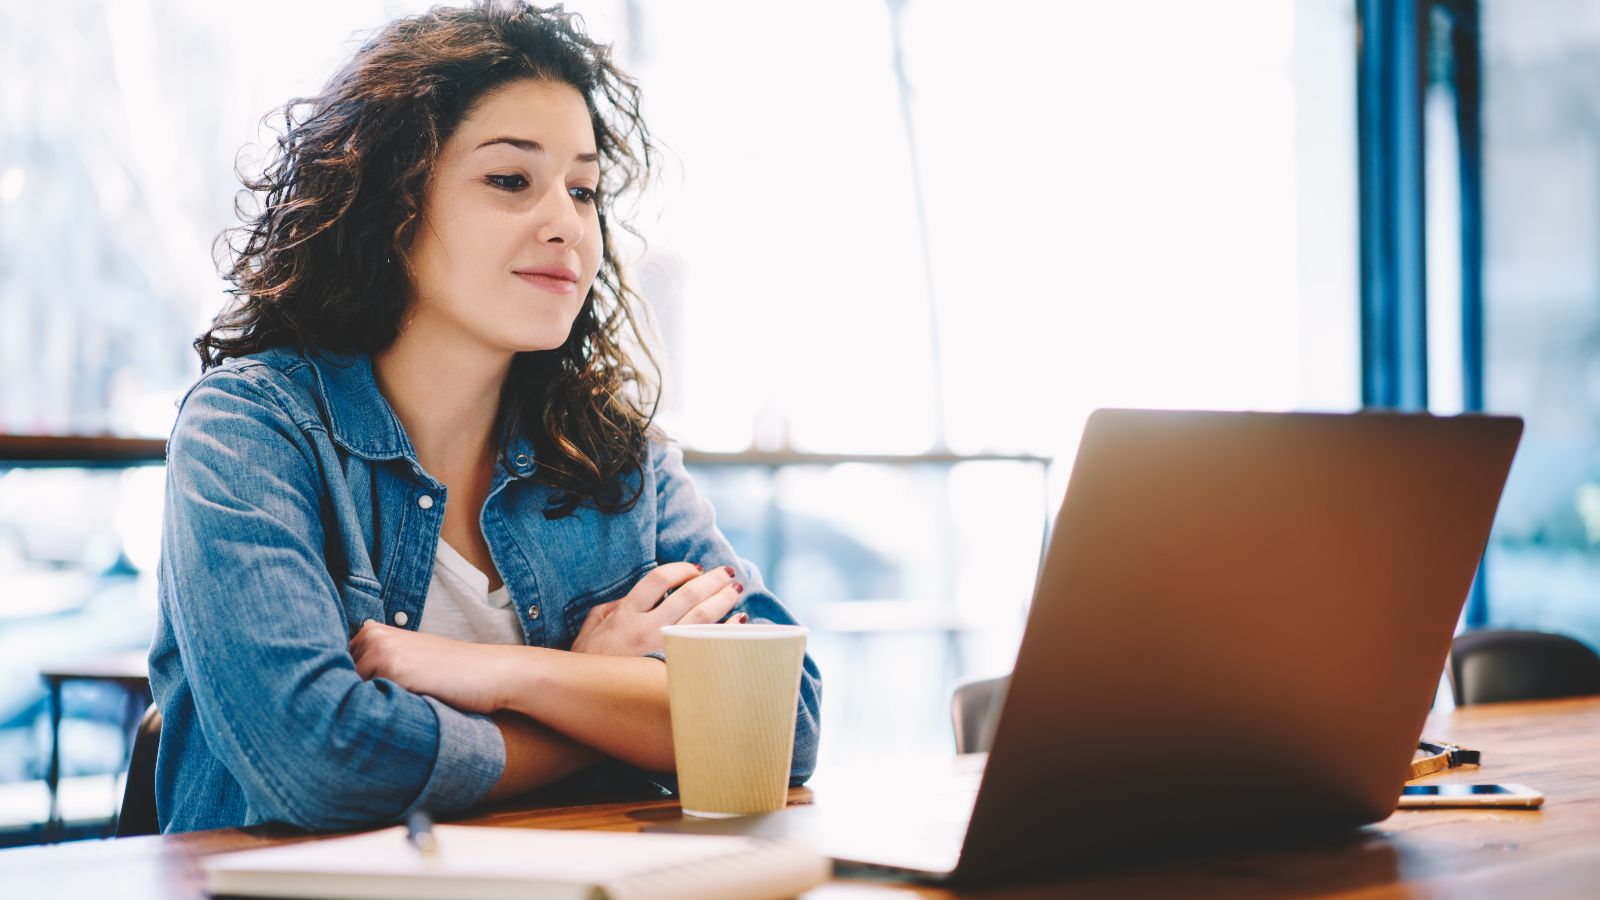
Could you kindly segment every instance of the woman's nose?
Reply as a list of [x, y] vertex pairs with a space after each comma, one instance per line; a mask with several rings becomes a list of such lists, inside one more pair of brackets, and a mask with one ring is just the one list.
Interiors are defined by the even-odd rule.
[[584, 236], [584, 223], [576, 204], [563, 185], [557, 185], [547, 192], [535, 210], [538, 221], [536, 238], [541, 243], [555, 243], [575, 245], [581, 242]]

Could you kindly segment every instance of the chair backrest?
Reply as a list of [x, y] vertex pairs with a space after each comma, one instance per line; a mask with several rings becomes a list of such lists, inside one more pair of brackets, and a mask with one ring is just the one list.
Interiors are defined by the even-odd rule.
[[155, 790], [155, 772], [162, 720], [159, 708], [151, 704], [142, 718], [136, 732], [130, 759], [124, 794], [117, 822], [116, 837], [123, 837], [158, 834], [160, 829], [157, 821]]
[[1007, 674], [1002, 676], [966, 680], [958, 683], [952, 691], [951, 712], [957, 754], [984, 752], [989, 749], [1011, 676]]
[[1463, 633], [1454, 640], [1449, 658], [1448, 675], [1457, 705], [1462, 705], [1600, 694], [1600, 656], [1583, 643], [1561, 635], [1525, 631], [1489, 630]]

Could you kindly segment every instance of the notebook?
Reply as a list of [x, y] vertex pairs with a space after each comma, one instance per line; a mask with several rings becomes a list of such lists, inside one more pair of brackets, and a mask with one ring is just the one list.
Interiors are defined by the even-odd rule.
[[694, 898], [704, 900], [792, 897], [831, 878], [830, 860], [804, 842], [720, 837], [437, 825], [434, 831], [438, 851], [426, 856], [408, 842], [405, 828], [398, 827], [362, 834], [216, 855], [200, 860], [211, 895], [328, 898], [332, 900], [443, 900], [499, 900], [503, 898], [584, 898], [610, 900]]

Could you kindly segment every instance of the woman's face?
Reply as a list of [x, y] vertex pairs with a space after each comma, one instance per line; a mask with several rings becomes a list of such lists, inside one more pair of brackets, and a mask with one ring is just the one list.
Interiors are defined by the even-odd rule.
[[502, 352], [545, 350], [563, 345], [598, 271], [603, 252], [595, 196], [601, 172], [589, 112], [582, 94], [570, 85], [530, 79], [510, 83], [480, 98], [445, 144], [428, 180], [421, 219], [411, 247], [415, 296], [405, 330], [426, 329], [443, 339]]

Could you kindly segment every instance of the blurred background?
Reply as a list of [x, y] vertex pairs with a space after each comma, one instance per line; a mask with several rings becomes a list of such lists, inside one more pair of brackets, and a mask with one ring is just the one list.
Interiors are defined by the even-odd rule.
[[[1010, 669], [1043, 543], [1087, 413], [1099, 406], [1288, 410], [1388, 407], [1521, 413], [1529, 425], [1465, 624], [1537, 628], [1600, 640], [1600, 106], [1600, 0], [1154, 0], [956, 3], [951, 0], [822, 0], [801, 5], [697, 0], [571, 2], [644, 87], [644, 113], [668, 152], [659, 181], [635, 209], [634, 279], [653, 308], [668, 354], [662, 425], [682, 443], [727, 535], [812, 630], [812, 650], [825, 675], [823, 767], [875, 754], [949, 752], [949, 689], [956, 680]], [[373, 1], [0, 0], [0, 845], [101, 833], [115, 808], [154, 613], [164, 438], [199, 363], [189, 344], [225, 299], [210, 246], [233, 218], [237, 165], [251, 170], [274, 135], [261, 118], [291, 97], [312, 94], [372, 28], [429, 4]], [[37, 436], [116, 437], [121, 441], [38, 441]]]

